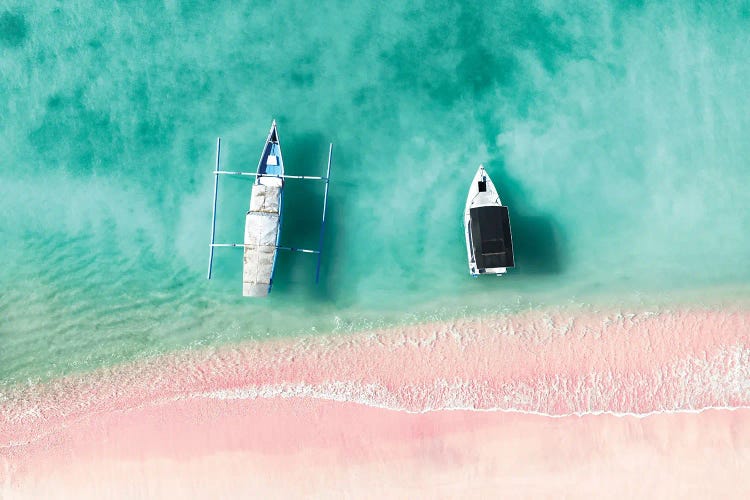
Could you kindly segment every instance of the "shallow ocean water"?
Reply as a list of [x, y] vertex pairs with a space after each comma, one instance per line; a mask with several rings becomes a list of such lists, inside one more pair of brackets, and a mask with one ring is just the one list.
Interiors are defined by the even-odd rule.
[[[750, 110], [745, 89], [750, 74], [749, 7], [741, 1], [712, 6], [674, 2], [622, 6], [615, 2], [571, 6], [564, 2], [457, 4], [446, 2], [351, 2], [346, 5], [231, 2], [76, 3], [8, 1], [0, 9], [0, 229], [4, 265], [0, 269], [0, 382], [14, 383], [98, 367], [149, 354], [198, 345], [305, 332], [348, 331], [397, 322], [565, 304], [590, 304], [602, 296], [615, 309], [626, 301], [667, 301], [686, 293], [701, 303], [726, 290], [727, 300], [748, 296], [750, 240], [746, 185], [750, 184]], [[277, 120], [288, 173], [318, 175], [324, 171], [328, 141], [335, 145], [322, 283], [315, 286], [313, 257], [281, 254], [272, 296], [259, 302], [241, 298], [241, 257], [235, 249], [216, 252], [214, 281], [206, 282], [215, 138], [223, 138], [223, 165], [230, 169], [253, 169], [272, 118]], [[504, 278], [471, 279], [467, 273], [461, 214], [468, 184], [479, 163], [485, 164], [510, 211], [518, 267]], [[316, 245], [322, 186], [289, 182], [282, 243], [298, 246]], [[217, 236], [225, 242], [240, 239], [250, 182], [221, 179]]]

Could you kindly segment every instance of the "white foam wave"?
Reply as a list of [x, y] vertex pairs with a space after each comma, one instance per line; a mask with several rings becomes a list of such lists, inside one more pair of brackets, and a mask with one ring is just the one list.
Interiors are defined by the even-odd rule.
[[599, 410], [575, 411], [564, 413], [553, 413], [509, 406], [501, 407], [478, 407], [461, 398], [461, 389], [471, 385], [466, 383], [452, 384], [443, 381], [440, 385], [449, 390], [455, 397], [454, 403], [439, 407], [426, 407], [419, 409], [409, 408], [399, 401], [397, 397], [384, 386], [377, 384], [360, 385], [350, 382], [332, 382], [316, 385], [299, 383], [291, 384], [279, 384], [190, 394], [187, 398], [201, 398], [225, 400], [282, 399], [307, 398], [331, 401], [353, 403], [388, 410], [416, 414], [444, 411], [498, 412], [524, 414], [555, 418], [609, 415], [620, 417], [645, 417], [664, 414], [696, 414], [711, 410], [725, 410], [730, 411], [750, 409], [750, 405], [724, 406], [707, 406], [696, 408], [677, 408], [642, 412]]

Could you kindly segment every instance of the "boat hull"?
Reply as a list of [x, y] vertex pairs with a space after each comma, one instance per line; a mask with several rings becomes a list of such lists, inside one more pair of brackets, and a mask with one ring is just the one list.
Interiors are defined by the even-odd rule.
[[274, 120], [259, 162], [256, 180], [252, 188], [249, 210], [246, 215], [244, 239], [243, 270], [243, 297], [263, 297], [269, 294], [272, 286], [279, 243], [283, 202], [284, 174], [284, 165], [275, 122]]

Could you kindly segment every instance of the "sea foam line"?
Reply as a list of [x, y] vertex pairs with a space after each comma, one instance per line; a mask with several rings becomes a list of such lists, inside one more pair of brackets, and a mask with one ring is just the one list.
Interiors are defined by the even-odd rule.
[[[444, 411], [500, 412], [554, 418], [594, 416], [605, 415], [642, 418], [661, 414], [699, 413], [709, 410], [723, 410], [732, 411], [750, 408], [749, 404], [731, 405], [709, 404], [694, 408], [685, 406], [682, 400], [673, 407], [644, 411], [620, 411], [608, 409], [595, 409], [560, 412], [537, 410], [511, 404], [500, 404], [501, 394], [493, 394], [493, 388], [487, 383], [437, 378], [427, 385], [404, 384], [396, 391], [378, 383], [364, 383], [356, 381], [331, 381], [315, 384], [302, 382], [252, 385], [246, 387], [208, 391], [188, 392], [170, 397], [157, 398], [119, 408], [106, 408], [87, 413], [52, 426], [45, 431], [23, 440], [12, 440], [6, 443], [0, 443], [0, 449], [23, 447], [59, 432], [89, 417], [111, 413], [122, 413], [192, 399], [245, 400], [281, 398], [285, 399], [304, 398], [355, 404], [392, 411], [416, 414]], [[688, 374], [690, 366], [703, 368], [705, 380], [713, 381], [713, 388], [726, 390], [730, 380], [737, 381], [741, 399], [750, 402], [750, 366], [745, 362], [750, 354], [750, 350], [736, 346], [716, 354], [714, 361], [700, 358], [697, 366], [695, 360], [683, 360], [666, 372]], [[410, 400], [415, 403], [414, 395], [427, 397], [420, 406], [404, 403]], [[734, 370], [727, 370], [726, 359], [735, 359]], [[480, 406], [477, 401], [487, 401], [495, 398], [495, 404]], [[38, 414], [43, 412], [26, 409], [26, 415]], [[564, 387], [576, 385], [563, 383]], [[430, 398], [437, 393], [440, 397]]]
[[[608, 410], [577, 411], [566, 413], [554, 413], [510, 407], [494, 407], [480, 408], [468, 405], [459, 405], [418, 409], [410, 409], [402, 406], [385, 404], [375, 399], [340, 392], [340, 388], [352, 385], [349, 383], [331, 383], [324, 386], [312, 386], [305, 384], [289, 384], [214, 391], [203, 393], [196, 393], [183, 397], [173, 399], [173, 401], [188, 399], [248, 400], [281, 398], [285, 399], [306, 398], [337, 402], [352, 403], [375, 408], [412, 414], [422, 414], [445, 411], [493, 412], [508, 413], [554, 418], [578, 417], [608, 415], [618, 417], [630, 417], [643, 418], [655, 415], [672, 414], [698, 414], [706, 411], [715, 410], [733, 411], [750, 409], [750, 405], [726, 406], [708, 406], [697, 408], [686, 408], [655, 410], [644, 412], [623, 412]], [[387, 391], [386, 387], [369, 384], [368, 391], [374, 392]]]
[[[574, 417], [601, 416], [612, 416], [622, 418], [646, 418], [659, 415], [686, 414], [700, 414], [707, 411], [737, 411], [750, 409], [750, 405], [726, 406], [707, 406], [699, 408], [686, 408], [655, 410], [644, 412], [623, 412], [607, 410], [576, 411], [567, 413], [554, 413], [510, 407], [495, 407], [479, 408], [472, 406], [448, 406], [436, 408], [411, 409], [397, 405], [388, 405], [374, 398], [368, 398], [351, 390], [357, 385], [352, 383], [336, 382], [315, 386], [301, 383], [273, 385], [192, 393], [159, 399], [121, 408], [97, 411], [54, 426], [27, 439], [0, 443], [0, 449], [13, 449], [22, 448], [59, 433], [91, 417], [111, 413], [123, 414], [142, 409], [152, 408], [176, 402], [203, 399], [229, 400], [284, 399], [308, 399], [357, 404], [368, 407], [409, 414], [426, 414], [436, 412], [450, 412], [457, 411], [527, 415], [556, 419]], [[380, 393], [387, 392], [387, 388], [373, 384], [368, 384], [367, 393]]]

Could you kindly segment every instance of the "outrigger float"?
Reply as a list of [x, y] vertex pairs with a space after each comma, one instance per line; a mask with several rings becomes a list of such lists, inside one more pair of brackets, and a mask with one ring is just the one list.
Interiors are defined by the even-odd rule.
[[511, 231], [508, 208], [502, 205], [499, 195], [492, 181], [482, 165], [480, 165], [470, 187], [465, 207], [464, 220], [469, 269], [471, 276], [476, 277], [482, 274], [494, 274], [500, 276], [506, 273], [508, 268], [514, 267], [514, 260]]
[[[213, 203], [209, 260], [207, 279], [211, 279], [214, 248], [243, 248], [243, 296], [252, 297], [263, 297], [269, 294], [272, 286], [278, 250], [317, 254], [315, 281], [319, 281], [331, 165], [332, 144], [329, 145], [327, 168], [325, 177], [295, 175], [286, 175], [276, 124], [274, 119], [255, 173], [230, 171], [225, 171], [220, 169], [221, 139], [217, 139], [215, 178], [213, 196]], [[286, 179], [295, 179], [323, 181], [325, 186], [318, 249], [308, 249], [280, 246], [281, 227], [283, 203], [283, 192]], [[250, 207], [245, 219], [244, 243], [215, 243], [216, 213], [219, 175], [225, 175], [256, 178], [251, 190]]]

